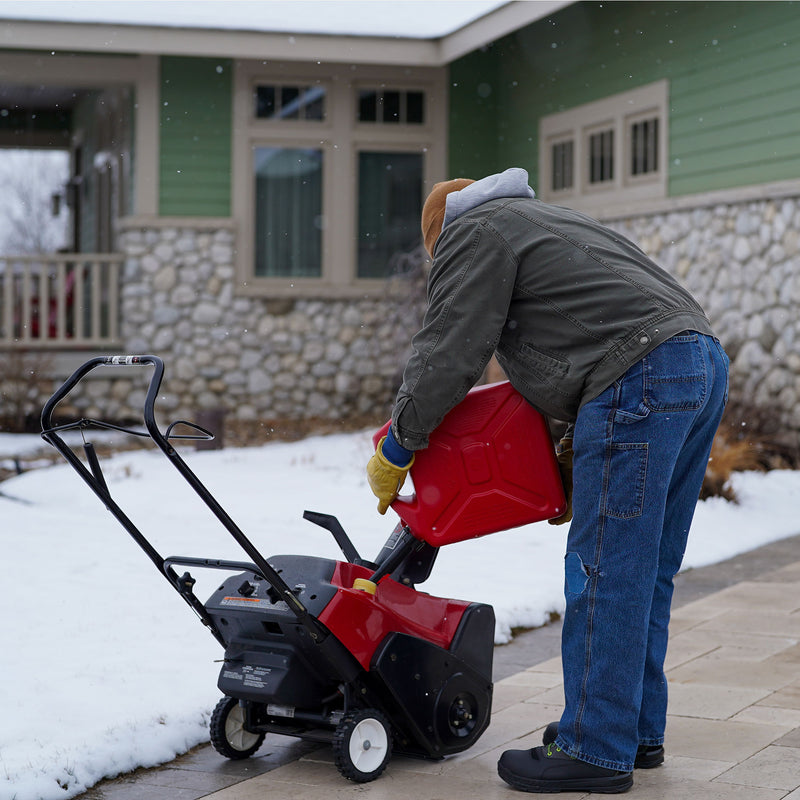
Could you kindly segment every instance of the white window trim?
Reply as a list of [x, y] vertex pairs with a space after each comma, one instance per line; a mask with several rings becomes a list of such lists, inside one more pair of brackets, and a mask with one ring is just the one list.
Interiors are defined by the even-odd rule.
[[[445, 177], [445, 155], [447, 130], [445, 69], [364, 68], [237, 61], [235, 67], [233, 111], [234, 123], [232, 193], [232, 211], [238, 229], [236, 270], [238, 292], [245, 295], [277, 297], [348, 297], [377, 295], [385, 291], [385, 279], [357, 278], [357, 168], [359, 151], [421, 152], [424, 156], [424, 183], [426, 191]], [[323, 168], [323, 190], [322, 273], [320, 278], [260, 277], [254, 275], [254, 211], [253, 148], [259, 146], [288, 146], [321, 148], [325, 153]], [[325, 120], [284, 120], [255, 118], [253, 101], [254, 86], [261, 84], [288, 85], [314, 83], [318, 80], [326, 87]], [[425, 116], [423, 124], [357, 123], [357, 89], [377, 86], [384, 89], [418, 90], [425, 93]]]
[[[637, 202], [657, 200], [667, 197], [668, 157], [668, 80], [662, 80], [635, 89], [541, 118], [539, 126], [539, 177], [538, 196], [545, 201], [561, 203], [595, 215], [607, 214], [616, 207]], [[658, 170], [641, 176], [632, 176], [630, 165], [630, 127], [633, 122], [656, 116], [659, 121], [657, 152]], [[591, 134], [607, 128], [614, 129], [614, 180], [592, 185], [589, 179], [588, 141]], [[573, 187], [556, 191], [552, 190], [552, 145], [571, 139], [574, 143]]]

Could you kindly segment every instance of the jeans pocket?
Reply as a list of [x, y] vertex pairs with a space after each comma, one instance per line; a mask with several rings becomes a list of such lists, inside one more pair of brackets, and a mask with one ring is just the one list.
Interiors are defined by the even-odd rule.
[[614, 415], [614, 424], [629, 425], [642, 421], [648, 417], [651, 410], [644, 401], [644, 364], [640, 361], [630, 367], [623, 376], [615, 382]]
[[608, 466], [609, 471], [603, 512], [606, 516], [625, 519], [640, 516], [643, 511], [648, 455], [648, 443], [615, 443], [611, 442]]
[[728, 372], [730, 364], [730, 360], [718, 339], [714, 338], [713, 342], [716, 349], [719, 354], [721, 361], [724, 366], [725, 374], [725, 386], [723, 404], [727, 404], [729, 397], [729, 379]]
[[707, 372], [698, 333], [676, 335], [661, 344], [643, 358], [644, 376], [644, 402], [652, 410], [658, 412], [693, 410], [701, 408], [705, 399], [707, 388]]
[[614, 410], [614, 424], [628, 425], [640, 422], [646, 419], [652, 410], [643, 404], [634, 412], [628, 411], [621, 409]]

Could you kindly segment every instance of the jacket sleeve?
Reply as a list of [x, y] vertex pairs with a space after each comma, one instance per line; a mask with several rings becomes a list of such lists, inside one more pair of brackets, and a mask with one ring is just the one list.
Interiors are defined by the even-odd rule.
[[429, 436], [450, 409], [459, 403], [480, 377], [496, 348], [505, 324], [515, 284], [517, 260], [503, 239], [479, 222], [456, 223], [440, 238], [428, 283], [428, 305], [422, 327], [412, 340], [413, 353], [406, 365], [392, 416], [393, 432], [399, 444], [411, 450], [427, 447]]

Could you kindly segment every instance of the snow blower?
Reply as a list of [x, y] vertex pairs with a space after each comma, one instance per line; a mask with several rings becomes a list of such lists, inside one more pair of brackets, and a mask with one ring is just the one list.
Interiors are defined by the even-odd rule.
[[[430, 576], [439, 547], [562, 514], [564, 497], [546, 421], [506, 382], [476, 388], [441, 422], [425, 450], [419, 452], [411, 473], [415, 494], [399, 497], [392, 505], [400, 520], [373, 562], [362, 558], [335, 516], [305, 510], [304, 518], [331, 532], [346, 560], [298, 555], [264, 557], [192, 471], [173, 445], [177, 439], [213, 439], [210, 431], [181, 419], [161, 431], [155, 419], [155, 405], [165, 369], [161, 359], [153, 355], [93, 357], [76, 370], [46, 403], [42, 412], [42, 436], [65, 458], [225, 649], [217, 686], [223, 694], [210, 719], [210, 738], [217, 751], [231, 760], [253, 756], [269, 732], [331, 744], [339, 772], [350, 781], [367, 782], [379, 777], [394, 752], [434, 760], [468, 749], [490, 724], [495, 613], [489, 604], [434, 597], [415, 588]], [[183, 556], [162, 557], [112, 497], [95, 449], [86, 433], [91, 429], [109, 429], [151, 438], [249, 558], [246, 562]], [[152, 367], [143, 410], [144, 431], [86, 418], [54, 423], [55, 407], [95, 368]], [[191, 570], [218, 570], [227, 574], [205, 603], [197, 597]], [[60, 435], [71, 429], [85, 432], [82, 458]]]

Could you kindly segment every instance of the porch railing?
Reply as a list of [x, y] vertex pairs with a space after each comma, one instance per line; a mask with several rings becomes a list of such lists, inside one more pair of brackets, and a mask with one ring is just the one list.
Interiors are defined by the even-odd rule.
[[118, 254], [71, 254], [0, 256], [0, 348], [87, 348], [112, 346], [119, 341], [119, 284], [123, 256]]

